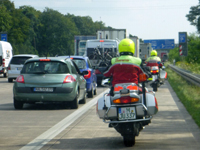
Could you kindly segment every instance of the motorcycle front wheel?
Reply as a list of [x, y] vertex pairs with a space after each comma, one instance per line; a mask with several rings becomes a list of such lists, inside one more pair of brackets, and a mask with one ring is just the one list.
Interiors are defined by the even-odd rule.
[[133, 135], [125, 135], [123, 136], [124, 144], [126, 147], [133, 147], [131, 146], [135, 145], [135, 136]]

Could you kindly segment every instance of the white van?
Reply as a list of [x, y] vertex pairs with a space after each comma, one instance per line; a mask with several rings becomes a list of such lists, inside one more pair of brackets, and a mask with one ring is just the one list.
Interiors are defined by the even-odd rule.
[[12, 82], [14, 78], [14, 81], [20, 74], [21, 69], [22, 69], [24, 64], [26, 60], [32, 58], [39, 57], [38, 55], [28, 54], [21, 54], [17, 55], [14, 55], [11, 60], [8, 66], [8, 82]]
[[12, 47], [10, 43], [9, 42], [1, 41], [0, 42], [0, 74], [3, 74], [4, 77], [7, 77], [7, 68], [11, 59], [13, 56]]
[[[115, 56], [119, 55], [118, 48], [119, 41], [118, 40], [104, 39], [98, 39], [94, 40], [87, 40], [86, 45], [86, 57], [87, 55], [90, 59], [90, 56], [94, 54], [96, 48], [97, 49], [98, 49], [101, 55], [104, 57], [105, 52], [108, 52], [114, 56], [111, 57], [117, 57]], [[94, 60], [93, 63], [94, 66], [97, 65], [97, 63], [96, 65]]]

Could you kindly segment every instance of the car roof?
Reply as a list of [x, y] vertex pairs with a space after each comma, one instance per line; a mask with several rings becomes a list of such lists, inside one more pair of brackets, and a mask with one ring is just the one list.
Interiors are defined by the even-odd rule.
[[87, 59], [89, 57], [85, 56], [71, 55], [73, 56], [58, 56], [58, 57], [71, 58], [83, 59]]
[[17, 56], [24, 57], [40, 57], [38, 55], [30, 54], [19, 54], [17, 55], [12, 56], [15, 57], [19, 57]]

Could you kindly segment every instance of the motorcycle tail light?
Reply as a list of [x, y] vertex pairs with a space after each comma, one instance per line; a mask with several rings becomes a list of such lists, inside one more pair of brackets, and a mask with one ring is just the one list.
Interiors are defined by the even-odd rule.
[[118, 104], [124, 104], [138, 102], [139, 100], [139, 98], [132, 97], [126, 96], [124, 97], [122, 97], [118, 99], [113, 100], [113, 103]]
[[158, 73], [160, 71], [156, 70], [151, 70], [151, 73], [154, 74]]

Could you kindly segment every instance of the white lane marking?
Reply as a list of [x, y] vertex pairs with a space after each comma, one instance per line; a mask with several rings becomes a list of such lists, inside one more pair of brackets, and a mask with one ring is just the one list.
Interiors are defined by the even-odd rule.
[[109, 92], [109, 89], [107, 89], [107, 90], [103, 92], [93, 99], [87, 103], [82, 106], [82, 107], [78, 109], [67, 117], [65, 118], [54, 126], [52, 127], [48, 130], [36, 138], [20, 149], [21, 150], [38, 150], [40, 149], [51, 140], [65, 129], [76, 120], [81, 116], [93, 106], [96, 104], [98, 99], [104, 95], [104, 93]]

